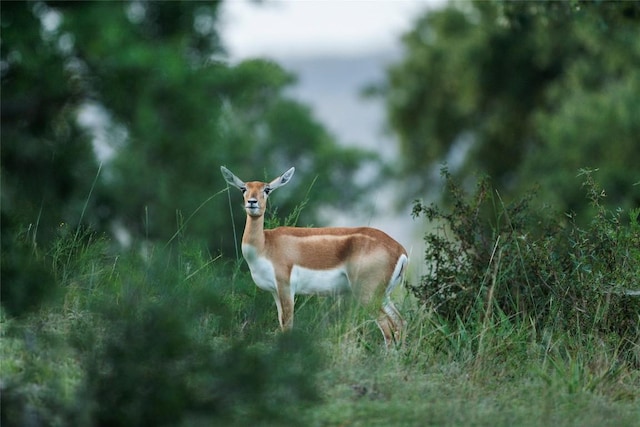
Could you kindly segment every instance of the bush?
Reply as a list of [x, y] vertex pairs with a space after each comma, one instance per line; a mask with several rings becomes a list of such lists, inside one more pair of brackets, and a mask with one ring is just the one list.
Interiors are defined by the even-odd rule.
[[414, 218], [422, 215], [436, 224], [435, 231], [425, 234], [425, 260], [427, 271], [410, 289], [422, 303], [452, 324], [477, 321], [497, 313], [508, 318], [530, 323], [540, 330], [550, 327], [557, 331], [581, 331], [587, 333], [615, 334], [626, 349], [632, 349], [640, 337], [640, 238], [639, 209], [632, 210], [626, 217], [620, 209], [613, 212], [605, 208], [601, 202], [606, 193], [596, 185], [592, 171], [582, 171], [594, 214], [589, 226], [585, 228], [578, 226], [573, 215], [559, 215], [545, 206], [533, 207], [534, 192], [510, 204], [505, 204], [498, 193], [494, 193], [487, 178], [480, 179], [473, 195], [467, 195], [446, 169], [442, 171], [451, 205], [450, 211], [416, 201], [413, 208]]

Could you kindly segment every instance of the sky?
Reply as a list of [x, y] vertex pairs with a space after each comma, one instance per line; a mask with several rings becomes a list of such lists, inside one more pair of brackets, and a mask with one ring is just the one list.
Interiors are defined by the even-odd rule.
[[267, 56], [276, 59], [283, 58], [331, 55], [351, 56], [379, 51], [389, 51], [398, 46], [400, 36], [410, 28], [418, 15], [427, 8], [434, 8], [443, 4], [445, 0], [266, 0], [258, 3], [247, 0], [229, 0], [223, 4], [222, 17], [222, 27], [223, 41], [232, 59], [240, 60], [248, 57]]

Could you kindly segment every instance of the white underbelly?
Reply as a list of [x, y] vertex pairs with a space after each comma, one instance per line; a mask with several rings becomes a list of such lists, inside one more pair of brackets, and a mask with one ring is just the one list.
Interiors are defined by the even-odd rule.
[[[344, 267], [338, 267], [331, 269], [316, 270], [294, 265], [292, 268], [289, 279], [290, 288], [292, 295], [299, 294], [334, 294], [347, 292], [351, 289], [351, 285], [348, 276]], [[253, 279], [255, 283], [259, 288], [274, 293], [278, 291], [275, 269], [272, 263], [268, 258], [260, 256], [255, 249], [250, 245], [242, 245], [243, 254], [248, 265]]]
[[346, 271], [342, 266], [334, 269], [317, 270], [310, 269], [294, 265], [291, 272], [290, 283], [293, 293], [298, 294], [330, 294], [343, 293], [350, 290], [350, 283]]

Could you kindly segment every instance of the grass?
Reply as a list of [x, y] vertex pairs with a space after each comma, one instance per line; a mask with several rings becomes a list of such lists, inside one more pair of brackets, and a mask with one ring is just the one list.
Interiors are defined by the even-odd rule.
[[[616, 355], [597, 343], [589, 343], [579, 349], [573, 349], [577, 339], [569, 336], [548, 337], [549, 343], [545, 346], [523, 325], [514, 324], [490, 325], [490, 332], [486, 332], [483, 349], [474, 348], [471, 336], [483, 331], [449, 330], [435, 314], [419, 312], [412, 301], [405, 304], [405, 312], [413, 306], [415, 310], [409, 319], [409, 330], [406, 347], [387, 353], [383, 351], [372, 352], [356, 342], [331, 344], [329, 356], [331, 369], [323, 371], [320, 376], [321, 389], [326, 393], [324, 403], [312, 411], [312, 424], [321, 425], [567, 425], [635, 425], [640, 414], [638, 407], [638, 373], [634, 370], [620, 366]], [[579, 350], [574, 357], [571, 350]]]
[[[350, 299], [303, 297], [297, 300], [295, 330], [284, 335], [278, 331], [273, 297], [254, 286], [244, 264], [211, 255], [203, 248], [178, 236], [169, 244], [149, 244], [144, 252], [116, 250], [108, 239], [87, 232], [61, 229], [57, 242], [45, 250], [33, 246], [28, 234], [16, 239], [25, 286], [36, 282], [28, 276], [49, 277], [51, 290], [42, 294], [37, 304], [23, 304], [21, 293], [3, 293], [3, 308], [0, 317], [0, 371], [3, 425], [269, 425], [358, 426], [490, 425], [635, 426], [640, 416], [639, 338], [608, 326], [630, 314], [606, 300], [606, 294], [588, 293], [599, 298], [589, 305], [568, 291], [571, 303], [581, 303], [579, 312], [569, 314], [563, 301], [557, 306], [548, 302], [546, 311], [538, 311], [538, 305], [513, 307], [523, 302], [504, 293], [505, 283], [524, 276], [515, 267], [528, 267], [531, 259], [510, 245], [507, 234], [489, 241], [487, 259], [479, 267], [479, 287], [472, 296], [460, 295], [459, 300], [421, 299], [414, 289], [425, 281], [397, 290], [394, 296], [408, 324], [405, 346], [387, 350], [373, 320]], [[623, 270], [608, 269], [606, 275], [619, 270], [623, 281], [639, 260], [623, 240], [636, 235], [608, 234], [599, 226], [618, 254], [628, 253]], [[588, 260], [593, 275], [603, 263], [591, 258], [596, 244], [574, 241], [577, 275], [568, 275], [572, 281], [584, 274], [582, 268]], [[529, 281], [535, 285], [543, 269], [526, 269]], [[20, 305], [5, 297], [15, 295]]]
[[[296, 330], [286, 341], [278, 330], [272, 297], [254, 287], [244, 268], [223, 260], [211, 261], [186, 244], [176, 252], [156, 252], [147, 260], [134, 253], [110, 255], [105, 242], [89, 242], [57, 268], [61, 289], [56, 299], [17, 319], [3, 314], [0, 375], [3, 382], [3, 418], [29, 413], [46, 424], [77, 425], [153, 423], [175, 425], [222, 422], [240, 426], [249, 420], [259, 425], [550, 425], [635, 425], [640, 416], [638, 407], [640, 379], [637, 372], [622, 364], [610, 346], [565, 334], [544, 333], [506, 318], [479, 323], [476, 328], [467, 324], [451, 325], [432, 311], [425, 311], [412, 296], [406, 296], [401, 306], [409, 325], [405, 347], [386, 351], [375, 325], [349, 300], [310, 298], [298, 300]], [[139, 383], [170, 391], [167, 396], [147, 392]], [[118, 412], [128, 399], [137, 403]], [[160, 403], [167, 411], [153, 414]]]

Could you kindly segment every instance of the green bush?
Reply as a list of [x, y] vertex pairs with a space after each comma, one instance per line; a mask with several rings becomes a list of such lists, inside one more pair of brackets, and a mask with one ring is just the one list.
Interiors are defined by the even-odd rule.
[[422, 215], [436, 223], [435, 231], [425, 234], [426, 249], [425, 253], [426, 273], [410, 289], [421, 302], [451, 324], [483, 323], [490, 317], [502, 316], [513, 320], [532, 324], [538, 332], [550, 327], [555, 331], [580, 331], [586, 334], [614, 334], [622, 343], [621, 348], [632, 350], [640, 338], [640, 239], [639, 208], [626, 214], [620, 210], [612, 212], [603, 207], [601, 200], [606, 194], [595, 182], [592, 171], [582, 171], [594, 214], [589, 226], [583, 229], [577, 225], [574, 216], [558, 214], [545, 206], [534, 206], [535, 194], [531, 193], [513, 203], [505, 204], [498, 193], [492, 192], [488, 178], [480, 179], [473, 194], [468, 195], [444, 168], [443, 174], [451, 207], [447, 212], [434, 204], [428, 205], [415, 201], [413, 211], [414, 218]]

